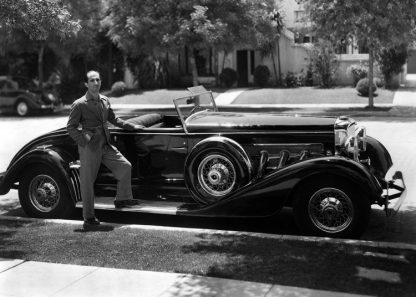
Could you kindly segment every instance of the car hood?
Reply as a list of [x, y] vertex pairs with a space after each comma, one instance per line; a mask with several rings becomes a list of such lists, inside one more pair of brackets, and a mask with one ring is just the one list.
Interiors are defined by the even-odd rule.
[[197, 132], [208, 132], [247, 131], [301, 131], [305, 132], [309, 131], [320, 132], [333, 132], [336, 118], [289, 115], [285, 115], [270, 113], [245, 113], [223, 112], [209, 112], [205, 111], [193, 115], [187, 119], [185, 123], [188, 131], [192, 133]]

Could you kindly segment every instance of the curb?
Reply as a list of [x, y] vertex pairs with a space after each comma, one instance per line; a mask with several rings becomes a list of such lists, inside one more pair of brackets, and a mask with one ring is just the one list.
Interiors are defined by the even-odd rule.
[[[100, 225], [108, 227], [115, 227], [125, 229], [134, 229], [160, 231], [177, 231], [193, 233], [204, 233], [212, 235], [228, 235], [254, 237], [260, 238], [273, 239], [284, 241], [292, 241], [318, 243], [324, 243], [336, 245], [342, 244], [354, 247], [363, 247], [380, 248], [406, 250], [416, 252], [416, 245], [412, 244], [396, 242], [370, 241], [365, 240], [343, 239], [322, 237], [291, 235], [283, 235], [263, 233], [254, 232], [236, 231], [217, 230], [196, 228], [170, 227], [151, 225], [130, 225], [104, 222]], [[39, 222], [82, 226], [84, 222], [80, 221], [58, 219], [42, 219], [36, 218], [14, 217], [0, 215], [0, 220], [30, 222]]]

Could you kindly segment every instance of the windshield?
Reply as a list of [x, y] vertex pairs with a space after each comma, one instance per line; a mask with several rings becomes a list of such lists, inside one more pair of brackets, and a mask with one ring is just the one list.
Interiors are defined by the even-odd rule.
[[218, 111], [211, 91], [207, 91], [204, 87], [200, 86], [189, 88], [188, 89], [191, 95], [175, 99], [174, 100], [175, 107], [181, 120], [186, 130], [185, 124], [185, 120], [195, 113], [202, 111]]

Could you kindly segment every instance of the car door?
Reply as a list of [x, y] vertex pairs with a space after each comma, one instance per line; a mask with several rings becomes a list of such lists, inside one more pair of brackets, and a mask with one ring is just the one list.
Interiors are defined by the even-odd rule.
[[[116, 130], [112, 135], [112, 141], [121, 153], [129, 160], [132, 165], [132, 184], [134, 195], [142, 198], [151, 199], [159, 199], [162, 197], [184, 196], [187, 192], [184, 180], [184, 164], [188, 149], [187, 140], [183, 129], [177, 129], [161, 128], [157, 129], [147, 128], [139, 132], [127, 132], [120, 130]], [[107, 185], [116, 183], [111, 173], [105, 168], [101, 168], [97, 180], [97, 184]], [[145, 191], [147, 195], [142, 195]]]

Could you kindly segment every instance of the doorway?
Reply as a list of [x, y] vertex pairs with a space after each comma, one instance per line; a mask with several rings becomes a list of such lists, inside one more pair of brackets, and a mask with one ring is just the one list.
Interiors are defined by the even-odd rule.
[[244, 87], [248, 86], [248, 51], [246, 50], [237, 50], [237, 63], [238, 83], [238, 87]]

